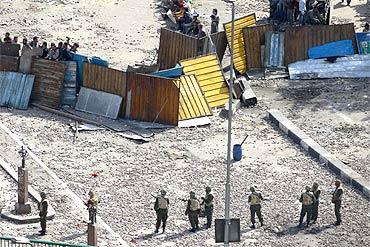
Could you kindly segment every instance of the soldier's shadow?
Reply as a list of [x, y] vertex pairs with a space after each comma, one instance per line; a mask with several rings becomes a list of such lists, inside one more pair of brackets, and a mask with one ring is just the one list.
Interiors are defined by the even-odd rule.
[[286, 229], [276, 233], [277, 236], [281, 237], [289, 235], [295, 235], [301, 232], [304, 232], [312, 234], [319, 234], [319, 233], [329, 229], [334, 228], [334, 225], [328, 224], [329, 225], [325, 225], [316, 227], [307, 228], [295, 226], [292, 226]]
[[318, 227], [314, 227], [310, 229], [309, 228], [309, 233], [313, 234], [317, 234], [329, 229], [334, 228], [336, 227], [332, 224], [327, 224], [329, 225], [325, 225]]

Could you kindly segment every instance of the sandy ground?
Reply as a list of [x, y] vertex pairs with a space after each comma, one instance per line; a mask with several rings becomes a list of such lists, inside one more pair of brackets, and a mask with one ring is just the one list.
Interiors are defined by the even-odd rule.
[[[245, 156], [242, 161], [234, 164], [232, 170], [232, 216], [241, 218], [242, 242], [238, 246], [369, 246], [370, 208], [368, 201], [350, 187], [345, 186], [345, 196], [343, 210], [344, 224], [336, 229], [332, 226], [334, 215], [328, 190], [335, 175], [308, 156], [268, 122], [264, 118], [267, 109], [278, 108], [323, 146], [364, 176], [369, 178], [369, 84], [367, 80], [341, 80], [299, 81], [278, 80], [274, 81], [254, 81], [253, 86], [259, 99], [259, 105], [255, 108], [239, 110], [235, 118], [233, 128], [233, 143], [240, 142], [246, 133], [251, 134], [244, 148]], [[223, 217], [226, 140], [226, 122], [215, 112], [211, 126], [200, 128], [159, 130], [152, 141], [141, 145], [122, 138], [108, 131], [81, 133], [77, 142], [72, 143], [73, 135], [69, 128], [71, 121], [36, 109], [22, 111], [0, 108], [0, 121], [9, 128], [50, 168], [81, 198], [85, 198], [92, 183], [90, 172], [99, 171], [100, 184], [98, 192], [102, 200], [98, 214], [132, 246], [214, 246], [214, 233], [213, 229], [192, 234], [188, 233], [189, 225], [184, 215], [185, 205], [180, 199], [186, 198], [189, 191], [193, 190], [200, 196], [207, 184], [213, 188], [216, 199], [215, 218]], [[156, 1], [150, 0], [135, 1], [131, 0], [121, 1], [106, 0], [94, 1], [60, 1], [0, 0], [0, 34], [9, 31], [13, 34], [30, 36], [37, 35], [50, 42], [64, 39], [67, 35], [80, 42], [82, 53], [100, 56], [109, 60], [113, 67], [122, 69], [128, 65], [145, 60], [151, 61], [159, 44], [158, 29], [165, 24], [160, 19]], [[57, 212], [57, 218], [49, 223], [49, 233], [44, 239], [81, 243], [86, 242], [86, 226], [81, 222], [87, 218], [87, 212], [76, 205], [62, 186], [58, 184], [33, 160], [29, 159], [27, 163], [30, 170], [31, 184], [39, 191], [44, 190], [49, 193], [51, 203]], [[320, 208], [320, 217], [317, 224], [301, 231], [296, 228], [300, 206], [297, 199], [304, 186], [318, 181], [323, 192]], [[152, 236], [155, 215], [152, 209], [153, 199], [150, 194], [157, 193], [160, 188], [166, 188], [171, 201], [170, 215], [167, 234]], [[248, 188], [253, 184], [270, 200], [264, 203], [263, 210], [267, 226], [253, 231], [249, 231], [249, 213], [246, 201]], [[363, 20], [370, 17], [364, 1], [357, 0], [349, 7], [336, 4], [333, 21], [338, 23], [354, 21], [358, 30], [362, 30]], [[199, 1], [193, 3], [206, 24], [211, 10], [215, 5], [221, 12], [221, 22], [228, 21], [231, 9], [221, 0]], [[0, 235], [15, 235], [35, 238], [39, 224], [16, 225], [0, 219]], [[0, 157], [11, 163], [14, 167], [21, 162], [17, 153], [19, 146], [0, 130]], [[258, 1], [238, 0], [236, 16], [256, 12], [258, 18], [266, 18], [268, 10], [267, 0]], [[0, 200], [7, 209], [12, 208], [15, 201], [14, 183], [0, 170]], [[99, 246], [116, 246], [111, 236], [99, 226]]]

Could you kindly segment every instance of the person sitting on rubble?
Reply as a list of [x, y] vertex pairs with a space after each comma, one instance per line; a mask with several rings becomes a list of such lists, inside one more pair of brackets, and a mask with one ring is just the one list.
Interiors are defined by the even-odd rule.
[[218, 11], [217, 9], [213, 9], [212, 14], [210, 17], [211, 19], [211, 34], [216, 33], [219, 31], [219, 20]]
[[192, 17], [189, 11], [188, 7], [185, 7], [184, 10], [184, 14], [180, 19], [179, 17], [178, 23], [178, 27], [179, 31], [183, 33], [187, 33], [191, 25], [192, 19]]
[[195, 13], [194, 12], [193, 17], [191, 24], [191, 28], [188, 32], [188, 34], [195, 36], [197, 36], [199, 32], [199, 30], [198, 26], [200, 23], [200, 21], [198, 19], [199, 14]]
[[279, 0], [269, 0], [270, 4], [270, 16], [269, 18], [273, 20], [276, 20], [277, 18], [277, 5], [279, 2]]
[[52, 60], [57, 60], [59, 57], [59, 51], [55, 44], [56, 43], [51, 43], [51, 46], [49, 50], [48, 51], [47, 59]]
[[365, 23], [363, 31], [363, 32], [367, 33], [365, 32], [370, 32], [370, 27], [369, 23]]
[[62, 47], [61, 53], [62, 52], [59, 57], [59, 60], [62, 61], [70, 61], [72, 58], [69, 52], [68, 45], [68, 44], [69, 43], [65, 42]]
[[73, 44], [70, 49], [70, 52], [76, 53], [78, 48], [79, 48], [79, 44], [77, 42], [73, 43]]
[[63, 42], [58, 42], [58, 47], [57, 45], [58, 53], [58, 58], [55, 60], [61, 60], [61, 58], [63, 50]]
[[316, 0], [306, 0], [306, 10], [307, 12], [312, 9], [313, 9], [313, 8], [315, 4]]
[[38, 37], [36, 35], [34, 38], [33, 36], [33, 40], [29, 43], [31, 44], [29, 44], [31, 48], [34, 48], [39, 47], [38, 41]]
[[12, 41], [10, 37], [10, 33], [8, 32], [6, 32], [5, 35], [4, 40], [3, 38], [4, 43], [12, 43]]
[[22, 49], [21, 53], [22, 55], [25, 51], [26, 53], [26, 50], [31, 50], [31, 47], [29, 46], [27, 38], [23, 38], [22, 43]]
[[46, 58], [48, 55], [49, 50], [48, 50], [47, 46], [47, 42], [44, 41], [40, 47], [41, 49], [42, 47], [42, 53], [41, 58]]
[[287, 16], [287, 20], [291, 26], [294, 22], [295, 18], [295, 16], [296, 0], [288, 0], [284, 3], [286, 3]]
[[325, 21], [320, 12], [317, 6], [314, 6], [314, 8], [308, 11], [306, 17], [306, 23], [310, 25], [319, 25], [324, 23]]
[[306, 0], [299, 0], [299, 17], [298, 15], [299, 20], [299, 24], [303, 26], [304, 25], [305, 25], [306, 20], [305, 22], [306, 8]]
[[14, 36], [12, 42], [12, 44], [18, 44], [18, 37], [16, 36]]
[[204, 27], [203, 24], [199, 23], [198, 26], [198, 31], [199, 29], [197, 37], [199, 39], [206, 37], [207, 35], [203, 27]]

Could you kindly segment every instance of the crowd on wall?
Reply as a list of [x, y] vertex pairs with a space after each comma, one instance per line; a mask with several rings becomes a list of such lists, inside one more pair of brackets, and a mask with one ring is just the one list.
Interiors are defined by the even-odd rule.
[[[192, 10], [191, 4], [189, 0], [166, 0], [165, 9], [166, 7], [166, 14], [163, 16], [167, 17], [176, 24], [176, 27], [179, 32], [199, 38], [204, 38], [207, 34], [203, 23], [201, 23], [199, 19], [199, 15], [193, 8]], [[211, 25], [210, 30], [210, 34], [215, 33], [219, 31], [219, 17], [217, 9], [213, 9], [210, 18]]]
[[290, 25], [297, 22], [301, 25], [322, 25], [326, 24], [326, 14], [328, 6], [328, 0], [270, 0], [270, 15], [271, 19], [276, 20], [282, 22], [288, 22]]
[[[40, 42], [39, 37], [35, 36], [29, 43], [27, 38], [23, 38], [21, 45], [22, 45], [21, 53], [23, 54], [26, 50], [30, 50], [36, 48], [42, 48], [42, 54], [40, 57], [51, 60], [62, 61], [67, 61], [72, 59], [71, 53], [76, 53], [79, 47], [79, 43], [75, 43], [71, 44], [69, 37], [66, 37], [66, 41], [62, 42], [58, 42], [58, 44], [50, 43], [50, 47], [46, 41]], [[6, 32], [4, 38], [1, 40], [0, 38], [0, 43], [18, 44], [18, 39], [17, 35], [12, 38], [9, 32]]]

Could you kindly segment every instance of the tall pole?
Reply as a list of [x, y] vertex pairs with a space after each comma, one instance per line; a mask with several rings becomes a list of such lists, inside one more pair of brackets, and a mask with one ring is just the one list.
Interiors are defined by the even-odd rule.
[[234, 27], [235, 9], [234, 0], [228, 0], [232, 5], [232, 9], [231, 32], [231, 44], [230, 51], [231, 49], [230, 68], [230, 74], [229, 93], [228, 125], [228, 132], [227, 155], [227, 170], [225, 190], [225, 225], [224, 242], [224, 246], [227, 247], [229, 246], [230, 220], [230, 176], [231, 170], [230, 172], [231, 164], [231, 138], [232, 116], [232, 110], [233, 86], [234, 78], [233, 72], [234, 72], [233, 68], [234, 44]]

